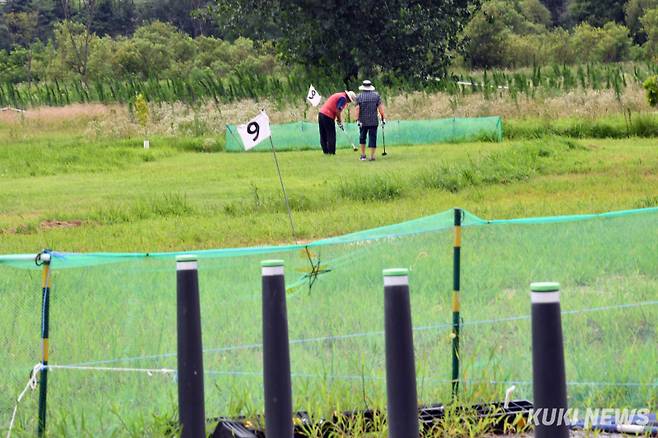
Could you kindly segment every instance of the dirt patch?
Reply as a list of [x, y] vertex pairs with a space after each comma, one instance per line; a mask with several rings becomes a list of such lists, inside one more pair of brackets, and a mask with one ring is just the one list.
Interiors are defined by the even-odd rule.
[[70, 220], [66, 221], [54, 220], [47, 220], [40, 223], [40, 227], [43, 229], [71, 228], [78, 227], [84, 223], [80, 220]]

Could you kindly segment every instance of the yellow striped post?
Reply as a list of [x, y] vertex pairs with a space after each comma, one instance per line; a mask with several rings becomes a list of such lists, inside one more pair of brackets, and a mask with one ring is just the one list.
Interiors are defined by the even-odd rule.
[[452, 305], [453, 320], [452, 329], [452, 394], [454, 400], [457, 396], [459, 383], [459, 345], [460, 323], [460, 268], [462, 211], [459, 207], [454, 209], [454, 218], [455, 236], [453, 252], [453, 282]]
[[51, 272], [50, 268], [51, 256], [49, 253], [44, 251], [37, 256], [36, 263], [42, 265], [42, 323], [41, 328], [42, 350], [42, 360], [41, 362], [42, 368], [40, 372], [39, 385], [38, 422], [38, 436], [41, 437], [45, 435], [46, 425], [47, 379], [48, 375], [47, 371], [49, 348], [49, 314], [50, 302]]

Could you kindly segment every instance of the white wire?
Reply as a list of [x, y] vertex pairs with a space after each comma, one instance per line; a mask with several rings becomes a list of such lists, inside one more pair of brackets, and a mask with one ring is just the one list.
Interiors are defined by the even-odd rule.
[[47, 369], [66, 369], [73, 370], [96, 371], [128, 372], [143, 372], [149, 375], [158, 374], [175, 374], [177, 370], [165, 368], [154, 369], [156, 368], [137, 368], [115, 367], [101, 367], [87, 366], [65, 365], [47, 365]]
[[[96, 371], [123, 372], [140, 372], [145, 373], [150, 376], [154, 374], [177, 374], [177, 370], [166, 368], [155, 369], [151, 368], [100, 367], [92, 366], [62, 365], [48, 365], [43, 368], [54, 369]], [[566, 385], [575, 386], [608, 386], [631, 387], [658, 387], [658, 381], [652, 383], [630, 382], [584, 382], [570, 381]], [[361, 380], [365, 377], [361, 375], [345, 375], [294, 373], [290, 376], [298, 378], [319, 378], [324, 379], [328, 378], [342, 380]], [[213, 375], [240, 376], [250, 377], [263, 375], [262, 370], [256, 371], [220, 371], [206, 370], [205, 374]], [[485, 384], [532, 385], [532, 381], [525, 381], [511, 380], [507, 381], [487, 380], [465, 379], [461, 382], [475, 384]], [[429, 381], [436, 382], [450, 383], [453, 380], [443, 379], [429, 379]], [[365, 380], [383, 380], [383, 377], [378, 377], [366, 376]]]
[[33, 368], [27, 383], [25, 387], [18, 397], [13, 412], [9, 426], [7, 434], [7, 438], [10, 438], [12, 429], [14, 425], [15, 419], [17, 412], [18, 406], [21, 401], [26, 393], [28, 389], [33, 390], [36, 388], [38, 381], [38, 375], [43, 368], [42, 364], [38, 362]]
[[[372, 331], [368, 332], [363, 332], [347, 334], [294, 339], [290, 340], [290, 345], [294, 345], [312, 343], [319, 343], [329, 341], [338, 341], [364, 337], [384, 336], [384, 331]], [[654, 305], [658, 305], [658, 300], [651, 300], [649, 301], [612, 305], [562, 311], [561, 314], [565, 316], [611, 310], [631, 308]], [[177, 356], [175, 352], [170, 352], [157, 355], [139, 356], [93, 361], [89, 361], [72, 365], [76, 366], [86, 366], [145, 360], [154, 360], [168, 358]], [[463, 327], [491, 324], [497, 324], [525, 320], [530, 320], [531, 315], [519, 315], [510, 317], [471, 321], [467, 320], [463, 322]], [[220, 347], [202, 350], [204, 354], [213, 353], [220, 353], [263, 348], [261, 343], [253, 343]], [[452, 323], [443, 323], [423, 326], [412, 327], [414, 331], [429, 331], [443, 329], [452, 327]]]

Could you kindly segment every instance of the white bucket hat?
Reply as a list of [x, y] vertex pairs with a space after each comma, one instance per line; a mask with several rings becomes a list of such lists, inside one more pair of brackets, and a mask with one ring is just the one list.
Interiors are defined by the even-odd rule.
[[364, 91], [374, 91], [375, 89], [375, 88], [370, 80], [364, 80], [361, 86], [359, 86], [359, 90]]
[[345, 90], [345, 92], [350, 100], [350, 102], [355, 102], [357, 97], [355, 93], [352, 91]]

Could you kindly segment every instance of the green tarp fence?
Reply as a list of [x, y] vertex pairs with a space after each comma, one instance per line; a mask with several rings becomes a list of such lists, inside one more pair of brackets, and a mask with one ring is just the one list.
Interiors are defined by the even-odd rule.
[[[430, 120], [395, 120], [386, 122], [384, 134], [387, 146], [409, 145], [443, 143], [484, 140], [491, 141], [501, 141], [503, 137], [503, 129], [501, 117], [481, 117], [479, 118], [453, 118]], [[272, 139], [278, 151], [320, 149], [318, 124], [306, 121], [270, 125], [272, 133]], [[356, 123], [345, 123], [346, 135], [337, 130], [337, 148], [350, 148], [352, 142], [358, 146], [358, 129]], [[235, 125], [227, 125], [226, 140], [226, 150], [234, 152], [245, 151], [236, 129]], [[270, 149], [270, 142], [263, 142], [254, 149], [258, 151], [266, 151]], [[378, 145], [382, 145], [382, 128], [378, 132]]]

